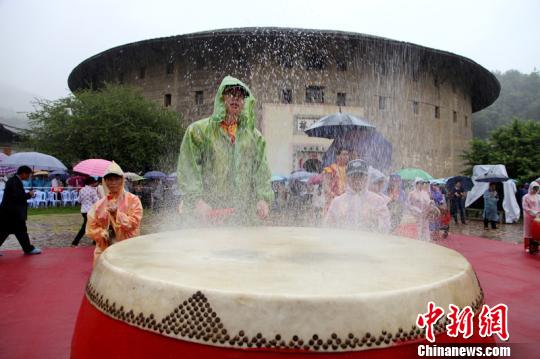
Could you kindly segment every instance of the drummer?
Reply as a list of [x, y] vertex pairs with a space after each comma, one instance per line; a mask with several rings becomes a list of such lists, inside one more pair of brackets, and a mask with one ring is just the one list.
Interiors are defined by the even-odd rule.
[[140, 199], [135, 195], [128, 192], [124, 191], [124, 174], [120, 166], [113, 161], [104, 175], [104, 186], [105, 196], [93, 205], [87, 215], [86, 235], [96, 242], [96, 247], [94, 253], [94, 264], [99, 256], [107, 247], [116, 242], [128, 239], [133, 237], [139, 235], [141, 222], [143, 211]]
[[345, 192], [341, 195], [333, 199], [325, 218], [325, 224], [329, 226], [347, 228], [357, 228], [387, 233], [390, 229], [390, 213], [387, 206], [387, 200], [367, 189], [368, 171], [369, 165], [364, 161], [359, 159], [348, 162], [346, 169], [346, 183]]
[[262, 135], [255, 127], [256, 120], [254, 110], [255, 99], [247, 86], [237, 79], [227, 75], [223, 80], [217, 91], [214, 102], [214, 110], [211, 116], [193, 123], [187, 128], [181, 145], [178, 166], [178, 176], [179, 190], [184, 196], [183, 207], [193, 211], [200, 219], [207, 219], [216, 209], [234, 209], [234, 219], [242, 224], [257, 223], [257, 216], [264, 219], [269, 213], [269, 205], [274, 197], [271, 185], [271, 176], [266, 157], [266, 143]]

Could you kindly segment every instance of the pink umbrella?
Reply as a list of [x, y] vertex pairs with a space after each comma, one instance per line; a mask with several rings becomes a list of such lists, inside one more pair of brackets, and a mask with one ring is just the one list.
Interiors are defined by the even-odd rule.
[[73, 171], [76, 172], [86, 174], [92, 176], [103, 177], [107, 169], [111, 164], [112, 162], [107, 160], [101, 159], [88, 159], [83, 161], [82, 161], [73, 167]]

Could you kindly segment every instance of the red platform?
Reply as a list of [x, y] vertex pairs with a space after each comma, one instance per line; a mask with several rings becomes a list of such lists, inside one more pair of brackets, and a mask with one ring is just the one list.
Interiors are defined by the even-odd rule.
[[[45, 249], [43, 255], [33, 256], [23, 256], [21, 251], [1, 251], [5, 255], [0, 258], [0, 303], [3, 309], [0, 313], [1, 358], [67, 358], [70, 354], [71, 341], [78, 311], [83, 299], [84, 288], [90, 274], [92, 258], [92, 248], [62, 248], [60, 249]], [[532, 256], [524, 252], [522, 245], [513, 244], [473, 237], [450, 235], [449, 239], [440, 242], [440, 244], [456, 250], [464, 255], [473, 265], [484, 290], [486, 304], [491, 305], [506, 303], [509, 308], [509, 330], [511, 343], [526, 343], [513, 346], [512, 357], [540, 357], [540, 348], [537, 344], [538, 323], [540, 319], [538, 308], [540, 296], [540, 255]], [[104, 336], [104, 342], [109, 339], [106, 333], [95, 334]]]

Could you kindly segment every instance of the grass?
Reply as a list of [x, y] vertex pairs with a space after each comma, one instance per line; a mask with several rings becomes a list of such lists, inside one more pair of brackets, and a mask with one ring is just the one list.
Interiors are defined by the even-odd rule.
[[76, 206], [78, 207], [58, 207], [36, 208], [29, 208], [28, 210], [28, 214], [29, 216], [36, 215], [50, 215], [65, 214], [69, 214], [80, 213], [80, 206]]

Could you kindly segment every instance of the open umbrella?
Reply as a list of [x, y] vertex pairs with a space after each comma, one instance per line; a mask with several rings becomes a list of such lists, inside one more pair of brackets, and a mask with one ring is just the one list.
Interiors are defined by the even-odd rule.
[[477, 182], [487, 182], [492, 183], [499, 182], [503, 182], [508, 181], [509, 177], [503, 173], [501, 171], [497, 166], [493, 166], [486, 171], [475, 178], [473, 179]]
[[287, 177], [282, 175], [272, 175], [271, 180], [271, 182], [283, 182], [287, 181]]
[[66, 171], [63, 171], [58, 170], [50, 172], [49, 173], [48, 175], [49, 179], [53, 178], [57, 176], [61, 176], [59, 177], [64, 181], [68, 179], [69, 175]]
[[452, 190], [455, 186], [456, 181], [460, 181], [462, 185], [462, 189], [467, 192], [471, 190], [474, 185], [470, 177], [464, 176], [453, 176], [455, 177], [450, 177], [446, 182], [446, 187], [450, 190]]
[[433, 178], [430, 174], [423, 170], [418, 168], [405, 168], [398, 171], [397, 174], [399, 174], [403, 181], [404, 180], [414, 180], [418, 177], [424, 180], [432, 180]]
[[440, 178], [431, 180], [430, 181], [431, 184], [435, 184], [440, 186], [444, 186], [446, 185], [447, 179], [445, 178]]
[[92, 176], [103, 177], [107, 169], [111, 164], [112, 162], [107, 160], [101, 159], [88, 159], [80, 162], [72, 168], [74, 172], [86, 174]]
[[289, 181], [306, 181], [310, 178], [319, 174], [315, 173], [305, 171], [301, 170], [300, 170], [294, 172], [288, 177]]
[[334, 114], [323, 117], [303, 131], [310, 137], [319, 137], [333, 139], [342, 135], [346, 132], [355, 129], [375, 129], [375, 126], [368, 123], [366, 119], [361, 119], [350, 114], [338, 112]]
[[132, 172], [126, 172], [125, 174], [124, 172], [124, 177], [128, 180], [133, 182], [136, 181], [144, 180], [145, 179], [144, 177]]
[[34, 170], [67, 170], [66, 166], [65, 166], [56, 158], [52, 156], [45, 154], [37, 152], [18, 152], [6, 158], [2, 162], [2, 166], [13, 167], [17, 167], [25, 165], [30, 167]]
[[342, 135], [337, 136], [326, 152], [323, 157], [323, 167], [329, 166], [336, 161], [336, 153], [339, 148], [346, 149], [355, 153], [360, 158], [366, 161], [371, 166], [385, 173], [390, 168], [392, 160], [392, 144], [381, 134], [375, 130], [366, 131], [365, 129], [357, 128], [348, 131]]
[[159, 171], [149, 171], [144, 174], [144, 178], [149, 179], [159, 179], [167, 177], [168, 176], [164, 173]]

